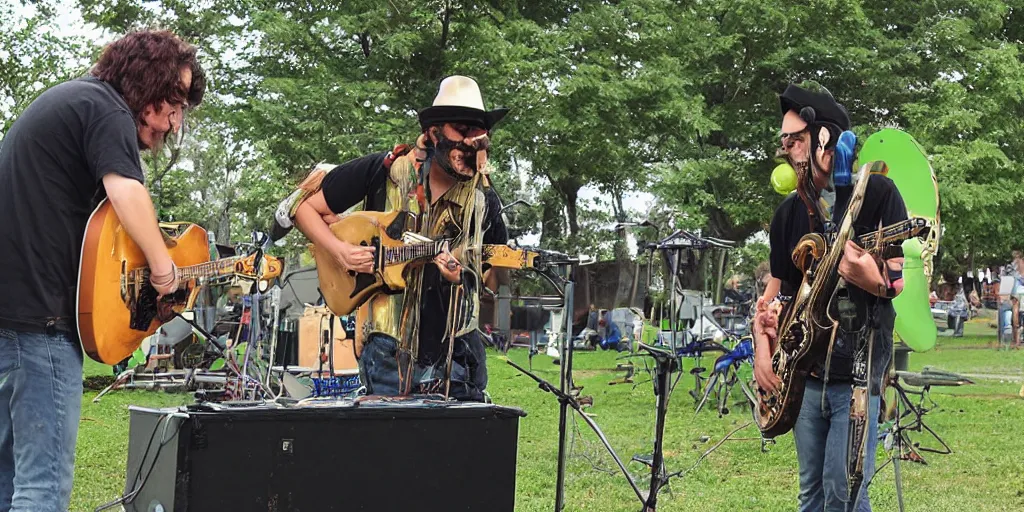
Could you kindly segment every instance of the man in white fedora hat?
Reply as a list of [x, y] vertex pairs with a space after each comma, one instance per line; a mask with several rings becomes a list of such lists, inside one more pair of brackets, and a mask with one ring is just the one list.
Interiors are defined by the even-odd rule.
[[[483, 343], [476, 329], [482, 274], [480, 256], [482, 244], [507, 244], [508, 234], [500, 214], [501, 202], [486, 178], [489, 132], [507, 114], [507, 109], [486, 110], [477, 82], [465, 76], [450, 76], [443, 80], [433, 104], [418, 113], [422, 132], [413, 147], [398, 145], [392, 151], [372, 154], [338, 165], [324, 175], [320, 184], [290, 197], [300, 202], [292, 210], [295, 225], [319, 247], [328, 248], [341, 266], [355, 272], [372, 272], [374, 249], [339, 241], [327, 227], [342, 213], [363, 200], [365, 211], [409, 211], [419, 222], [408, 230], [433, 239], [452, 239], [451, 252], [437, 256], [433, 263], [406, 272], [407, 287], [403, 294], [379, 294], [362, 306], [357, 315], [357, 342], [361, 379], [371, 395], [402, 395], [416, 393], [444, 393], [448, 391], [447, 367], [450, 363], [450, 395], [460, 400], [483, 401], [487, 378]], [[455, 338], [449, 362], [448, 340]], [[278, 214], [277, 224], [291, 220]]]

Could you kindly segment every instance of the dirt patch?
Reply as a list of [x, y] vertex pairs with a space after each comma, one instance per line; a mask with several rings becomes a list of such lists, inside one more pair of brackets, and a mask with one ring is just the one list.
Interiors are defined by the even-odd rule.
[[106, 376], [101, 375], [97, 376], [90, 376], [83, 379], [83, 388], [90, 390], [101, 390], [114, 383], [116, 377], [112, 375]]
[[599, 369], [577, 370], [574, 369], [572, 373], [574, 378], [575, 379], [595, 377], [597, 376], [604, 375], [620, 373], [624, 373], [624, 371], [617, 370], [611, 369]]

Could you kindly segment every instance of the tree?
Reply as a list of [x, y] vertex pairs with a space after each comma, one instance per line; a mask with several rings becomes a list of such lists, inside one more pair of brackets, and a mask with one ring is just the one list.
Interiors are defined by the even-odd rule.
[[[650, 188], [658, 198], [664, 228], [683, 227], [739, 242], [764, 229], [780, 198], [767, 186], [780, 118], [777, 96], [788, 82], [815, 78], [848, 107], [861, 140], [883, 125], [897, 125], [917, 137], [931, 155], [941, 184], [945, 226], [943, 261], [959, 267], [1006, 257], [1013, 235], [1022, 232], [1020, 187], [1022, 139], [1014, 113], [1021, 113], [1021, 40], [1024, 17], [1020, 0], [939, 0], [922, 5], [866, 0], [856, 3], [740, 0], [700, 2], [681, 7], [671, 0], [543, 2], [491, 1], [275, 2], [252, 0], [208, 5], [192, 0], [164, 0], [156, 4], [117, 0], [80, 0], [88, 19], [117, 30], [156, 23], [172, 27], [203, 48], [215, 93], [222, 98], [223, 110], [209, 117], [232, 127], [232, 138], [258, 152], [254, 159], [277, 179], [296, 181], [317, 161], [338, 162], [412, 140], [419, 131], [414, 112], [430, 103], [442, 76], [462, 73], [478, 79], [488, 104], [510, 106], [514, 110], [493, 135], [494, 178], [506, 197], [524, 193], [538, 202], [536, 211], [514, 213], [520, 231], [540, 230], [543, 245], [590, 251], [609, 239], [596, 226], [629, 219], [621, 200], [627, 192]], [[611, 214], [579, 201], [584, 187], [598, 188]], [[498, 176], [525, 173], [527, 187]]]
[[1024, 188], [1020, 184], [1024, 175], [1024, 128], [1015, 114], [1024, 111], [1024, 65], [1021, 53], [1021, 22], [1024, 18], [1024, 6], [1019, 2], [940, 2], [921, 9], [883, 10], [904, 23], [892, 25], [891, 31], [900, 33], [920, 55], [925, 73], [912, 100], [901, 108], [908, 131], [915, 135], [932, 157], [940, 189], [943, 235], [940, 244], [942, 257], [935, 275], [946, 274], [958, 275], [974, 267], [1000, 265], [1010, 260], [1010, 250], [1020, 246], [1019, 235], [1024, 227]]
[[20, 113], [45, 89], [84, 71], [92, 48], [83, 38], [59, 34], [59, 28], [55, 24], [54, 6], [49, 1], [35, 2], [16, 10], [15, 5], [4, 0], [0, 5], [0, 61], [0, 140]]

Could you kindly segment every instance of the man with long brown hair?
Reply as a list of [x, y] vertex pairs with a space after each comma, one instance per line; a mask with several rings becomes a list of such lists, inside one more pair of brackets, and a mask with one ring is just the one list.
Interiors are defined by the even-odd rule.
[[204, 73], [196, 58], [196, 49], [168, 31], [142, 31], [129, 34], [109, 44], [88, 75], [51, 87], [30, 104], [0, 142], [0, 264], [5, 271], [4, 290], [0, 297], [0, 511], [67, 511], [72, 487], [74, 459], [82, 391], [82, 354], [77, 337], [75, 315], [77, 274], [84, 231], [90, 213], [104, 195], [110, 201], [127, 232], [144, 252], [151, 270], [151, 283], [160, 295], [174, 291], [178, 285], [175, 268], [162, 239], [140, 162], [140, 149], [160, 150], [166, 138], [180, 131], [185, 113], [201, 102], [205, 89]]

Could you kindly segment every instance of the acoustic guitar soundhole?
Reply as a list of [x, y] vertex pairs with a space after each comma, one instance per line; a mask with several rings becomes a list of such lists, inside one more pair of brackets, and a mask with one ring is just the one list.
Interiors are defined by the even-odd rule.
[[157, 300], [157, 291], [149, 283], [142, 285], [140, 290], [133, 294], [135, 300], [129, 300], [127, 304], [130, 312], [130, 318], [129, 325], [131, 329], [144, 332], [148, 330], [153, 320], [156, 319], [163, 323], [173, 319], [175, 315], [173, 306], [178, 303], [182, 303], [187, 299], [188, 291], [180, 289], [174, 293]]
[[354, 298], [358, 294], [364, 290], [372, 286], [377, 282], [373, 274], [358, 273], [355, 277], [356, 282], [352, 292], [349, 298]]
[[157, 314], [157, 292], [151, 285], [145, 284], [134, 294], [134, 300], [129, 302], [128, 306], [130, 311], [130, 328], [139, 331], [146, 331]]

